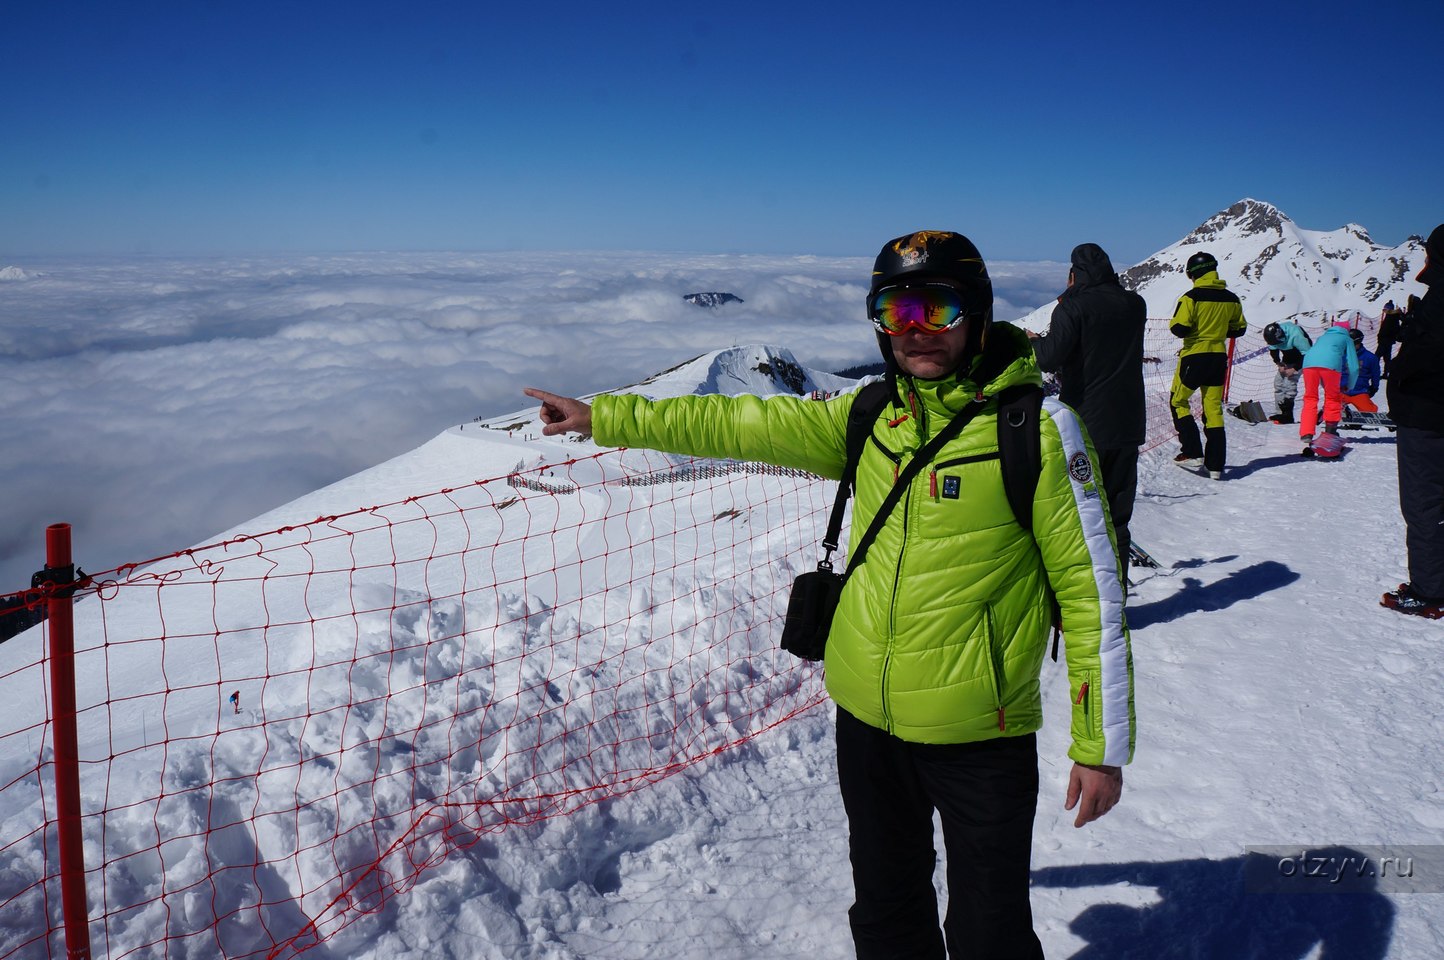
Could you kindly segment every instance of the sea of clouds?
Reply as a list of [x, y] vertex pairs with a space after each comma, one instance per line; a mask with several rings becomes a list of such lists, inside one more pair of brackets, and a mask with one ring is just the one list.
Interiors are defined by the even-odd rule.
[[[72, 524], [77, 562], [92, 573], [202, 544], [266, 510], [418, 446], [449, 426], [528, 407], [526, 384], [581, 395], [627, 385], [705, 352], [750, 342], [785, 346], [806, 366], [829, 372], [878, 359], [863, 305], [870, 269], [868, 258], [547, 253], [381, 254], [295, 258], [14, 260], [0, 264], [0, 521], [0, 594], [22, 589], [44, 561], [44, 527], [58, 521]], [[1068, 266], [1057, 261], [991, 264], [999, 319], [1019, 318], [1062, 291]], [[743, 299], [715, 309], [689, 304], [684, 294], [725, 291]]]

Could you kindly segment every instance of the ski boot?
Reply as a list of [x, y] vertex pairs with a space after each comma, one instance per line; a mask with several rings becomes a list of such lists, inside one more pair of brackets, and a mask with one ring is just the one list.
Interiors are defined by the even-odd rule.
[[1444, 598], [1427, 598], [1417, 595], [1409, 583], [1401, 583], [1398, 590], [1384, 593], [1380, 605], [1401, 613], [1420, 616], [1430, 619], [1444, 619]]

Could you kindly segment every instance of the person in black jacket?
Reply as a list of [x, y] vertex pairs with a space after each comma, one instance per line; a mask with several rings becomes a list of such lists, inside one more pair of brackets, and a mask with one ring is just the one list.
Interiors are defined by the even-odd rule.
[[1059, 399], [1078, 411], [1095, 448], [1115, 530], [1122, 571], [1126, 579], [1130, 541], [1129, 527], [1136, 492], [1138, 449], [1145, 436], [1144, 384], [1142, 367], [1146, 304], [1141, 295], [1123, 288], [1106, 252], [1096, 243], [1083, 243], [1072, 250], [1068, 286], [1053, 311], [1047, 335], [1030, 335], [1040, 369], [1057, 374], [1060, 387]]
[[1429, 288], [1422, 300], [1411, 296], [1408, 310], [1399, 323], [1398, 351], [1391, 364], [1387, 393], [1390, 416], [1397, 425], [1397, 447], [1400, 505], [1405, 522], [1409, 581], [1383, 595], [1382, 605], [1398, 611], [1437, 619], [1444, 616], [1444, 223], [1433, 230], [1425, 246], [1425, 266], [1416, 279]]
[[1376, 351], [1382, 366], [1381, 379], [1387, 379], [1390, 365], [1392, 361], [1394, 347], [1398, 339], [1399, 322], [1404, 313], [1395, 307], [1394, 303], [1391, 299], [1386, 304], [1381, 317], [1381, 321], [1377, 336]]

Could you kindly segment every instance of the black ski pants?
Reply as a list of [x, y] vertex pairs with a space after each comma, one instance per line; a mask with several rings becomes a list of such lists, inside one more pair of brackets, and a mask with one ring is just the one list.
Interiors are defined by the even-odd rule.
[[1127, 578], [1131, 537], [1129, 526], [1136, 496], [1138, 451], [1137, 445], [1124, 448], [1100, 448], [1096, 450], [1102, 481], [1108, 501], [1110, 517], [1114, 527], [1120, 558], [1120, 567], [1125, 585]]
[[1444, 432], [1400, 425], [1397, 430], [1397, 454], [1400, 506], [1406, 526], [1406, 544], [1410, 585], [1417, 595], [1433, 599], [1444, 598]]
[[[1039, 785], [1035, 735], [1008, 737], [967, 744], [935, 745], [906, 742], [837, 709], [837, 758], [840, 788], [849, 820], [849, 843], [856, 898], [849, 915], [858, 960], [1041, 960], [1043, 952], [1032, 925], [1029, 889], [1032, 831]], [[935, 862], [933, 812], [940, 814], [947, 861], [948, 912], [940, 933], [933, 877]]]

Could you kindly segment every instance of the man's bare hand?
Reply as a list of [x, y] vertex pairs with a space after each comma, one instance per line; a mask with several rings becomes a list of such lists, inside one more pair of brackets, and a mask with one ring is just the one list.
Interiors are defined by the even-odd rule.
[[555, 394], [534, 388], [526, 388], [523, 393], [541, 402], [540, 417], [544, 425], [542, 431], [543, 435], [552, 436], [568, 432], [575, 432], [581, 434], [590, 434], [592, 421], [590, 405], [580, 400]]
[[1073, 810], [1076, 805], [1079, 809], [1073, 826], [1080, 827], [1100, 818], [1115, 806], [1121, 798], [1123, 780], [1121, 766], [1089, 765], [1075, 762], [1071, 771], [1064, 810]]

